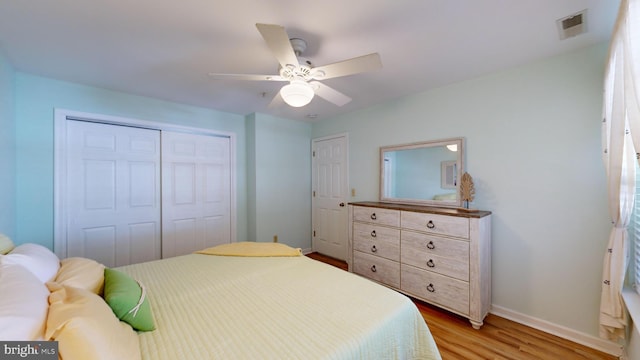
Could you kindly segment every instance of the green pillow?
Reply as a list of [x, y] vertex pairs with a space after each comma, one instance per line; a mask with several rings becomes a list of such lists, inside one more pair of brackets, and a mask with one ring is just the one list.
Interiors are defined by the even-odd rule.
[[154, 323], [149, 301], [143, 288], [137, 281], [126, 274], [122, 272], [105, 267], [104, 274], [104, 299], [118, 318], [123, 321], [131, 325], [134, 329], [142, 331], [150, 331], [155, 329]]

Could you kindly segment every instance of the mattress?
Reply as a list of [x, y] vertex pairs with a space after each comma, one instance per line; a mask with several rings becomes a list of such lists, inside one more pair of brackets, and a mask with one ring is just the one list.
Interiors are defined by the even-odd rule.
[[237, 257], [191, 254], [157, 261], [125, 266], [118, 269], [131, 275], [145, 286], [151, 305], [156, 327], [155, 331], [139, 333], [142, 359], [415, 359], [441, 359], [436, 345], [423, 318], [411, 300], [401, 294], [353, 274], [302, 256], [294, 257]]

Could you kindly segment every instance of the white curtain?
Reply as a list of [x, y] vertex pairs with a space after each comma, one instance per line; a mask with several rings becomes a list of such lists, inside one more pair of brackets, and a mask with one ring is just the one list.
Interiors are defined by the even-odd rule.
[[640, 20], [640, 0], [622, 0], [611, 42], [607, 66], [605, 71], [602, 133], [603, 157], [608, 183], [609, 208], [613, 226], [609, 237], [609, 241], [604, 260], [600, 315], [600, 336], [611, 340], [624, 339], [626, 327], [628, 323], [626, 312], [621, 295], [627, 264], [628, 252], [627, 227], [633, 207], [635, 192], [635, 181], [636, 175], [635, 166], [638, 156], [634, 149], [640, 149], [640, 101], [638, 88], [640, 84], [640, 38], [639, 34]]

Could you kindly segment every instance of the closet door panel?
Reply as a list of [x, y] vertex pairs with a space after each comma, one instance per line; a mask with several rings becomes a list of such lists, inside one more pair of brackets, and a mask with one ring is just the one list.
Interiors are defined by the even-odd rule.
[[[190, 249], [198, 248], [198, 223], [196, 217], [191, 218], [177, 219], [171, 222], [168, 227], [164, 227], [167, 234], [174, 234], [179, 236], [180, 241], [165, 241], [165, 245], [173, 244], [173, 250], [176, 255], [187, 254], [193, 251]], [[163, 252], [165, 258], [169, 257]]]
[[169, 172], [171, 188], [164, 192], [169, 195], [171, 196], [170, 203], [174, 206], [196, 206], [196, 164], [192, 163], [173, 163], [168, 165], [170, 168], [164, 170]]
[[84, 177], [78, 181], [81, 185], [84, 179], [84, 186], [87, 190], [94, 189], [100, 189], [100, 191], [88, 191], [84, 193], [84, 208], [87, 210], [114, 210], [116, 199], [116, 162], [109, 160], [84, 160], [84, 169], [83, 173], [78, 175]]
[[186, 254], [208, 247], [230, 242], [230, 143], [229, 138], [204, 135], [172, 132], [162, 132], [163, 179], [163, 258]]
[[69, 120], [67, 124], [67, 148], [66, 201], [68, 214], [67, 229], [67, 256], [80, 256], [94, 259], [108, 266], [120, 266], [135, 262], [160, 258], [160, 164], [160, 131], [107, 124]]
[[222, 215], [217, 215], [215, 216], [208, 216], [203, 219], [204, 225], [204, 240], [202, 244], [202, 248], [212, 247], [213, 246], [230, 242], [229, 221], [229, 217]]
[[135, 161], [133, 162], [129, 162], [129, 178], [128, 182], [130, 187], [129, 208], [154, 208], [158, 206], [158, 199], [157, 197], [158, 187], [156, 183], [159, 179], [157, 175], [157, 168], [159, 164], [152, 162]]
[[130, 238], [134, 238], [137, 240], [129, 243], [128, 249], [125, 249], [126, 253], [130, 255], [129, 263], [137, 263], [155, 260], [160, 258], [161, 250], [160, 242], [156, 240], [162, 237], [159, 235], [157, 223], [153, 222], [147, 222], [145, 223], [140, 223], [130, 224], [129, 227]]
[[74, 246], [70, 248], [70, 252], [69, 256], [74, 256], [87, 257], [95, 260], [100, 263], [107, 265], [116, 263], [116, 256], [115, 252], [116, 246], [116, 226], [92, 226], [80, 229], [72, 234]]

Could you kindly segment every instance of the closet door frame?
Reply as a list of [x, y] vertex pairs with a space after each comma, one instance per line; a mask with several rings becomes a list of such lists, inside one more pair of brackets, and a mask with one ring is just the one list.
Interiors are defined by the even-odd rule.
[[113, 116], [62, 109], [54, 109], [54, 240], [54, 252], [61, 258], [65, 258], [67, 253], [67, 230], [66, 226], [68, 219], [65, 201], [67, 194], [65, 178], [67, 171], [66, 154], [67, 120], [77, 120], [116, 125], [129, 126], [164, 131], [170, 131], [214, 136], [229, 137], [230, 143], [230, 242], [236, 242], [236, 203], [237, 199], [236, 178], [236, 137], [235, 133], [163, 123], [137, 119]]

